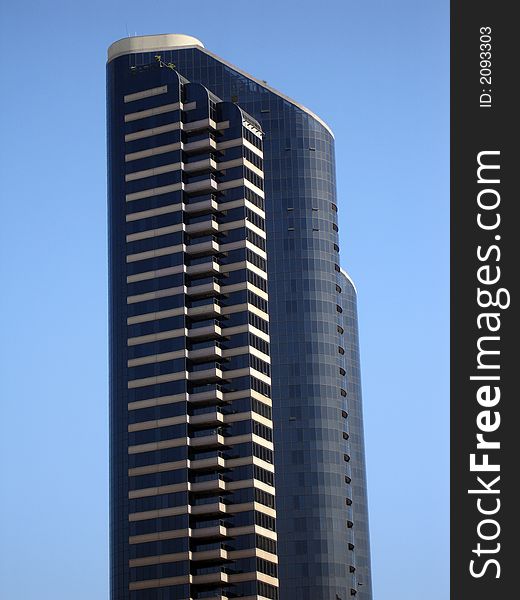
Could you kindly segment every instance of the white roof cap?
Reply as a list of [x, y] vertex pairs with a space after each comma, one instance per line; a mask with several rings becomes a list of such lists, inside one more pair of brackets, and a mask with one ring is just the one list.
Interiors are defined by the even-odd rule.
[[157, 34], [159, 35], [136, 36], [123, 38], [113, 43], [108, 50], [108, 62], [122, 55], [143, 52], [149, 52], [165, 50], [172, 48], [198, 46], [204, 48], [203, 43], [195, 37], [183, 34]]

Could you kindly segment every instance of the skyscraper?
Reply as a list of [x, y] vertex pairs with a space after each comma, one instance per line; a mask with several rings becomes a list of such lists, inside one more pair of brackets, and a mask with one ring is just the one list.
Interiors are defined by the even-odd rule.
[[340, 267], [333, 134], [326, 124], [309, 110], [205, 49], [200, 41], [182, 34], [125, 38], [110, 46], [107, 70], [108, 108], [110, 269], [111, 600], [230, 598], [298, 600], [345, 600], [351, 596], [371, 600], [371, 586], [355, 287]]

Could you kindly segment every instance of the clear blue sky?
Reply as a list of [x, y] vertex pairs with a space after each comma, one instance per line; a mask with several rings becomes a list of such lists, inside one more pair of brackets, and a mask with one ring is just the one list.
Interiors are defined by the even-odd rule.
[[342, 262], [358, 285], [375, 600], [439, 600], [448, 599], [448, 381], [449, 9], [447, 0], [374, 0], [226, 2], [110, 1], [30, 1], [0, 3], [1, 107], [0, 316], [3, 342], [0, 349], [1, 391], [0, 597], [4, 600], [106, 600], [108, 596], [108, 467], [106, 175], [104, 71], [107, 45], [127, 34], [181, 32], [199, 37], [208, 48], [308, 106], [330, 124], [336, 135]]

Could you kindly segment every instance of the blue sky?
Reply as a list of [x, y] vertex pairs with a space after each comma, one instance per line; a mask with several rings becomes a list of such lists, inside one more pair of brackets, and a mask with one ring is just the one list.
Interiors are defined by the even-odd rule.
[[375, 600], [439, 600], [448, 597], [448, 469], [449, 51], [449, 2], [424, 0], [299, 2], [264, 0], [258, 10], [253, 2], [98, 1], [84, 3], [30, 0], [0, 4], [0, 48], [2, 55], [1, 133], [0, 316], [4, 343], [0, 346], [1, 396], [0, 595], [7, 600], [101, 600], [108, 598], [108, 467], [106, 171], [104, 73], [107, 45], [127, 34], [182, 32], [201, 38], [205, 46], [309, 107], [335, 130], [343, 264], [358, 286]]

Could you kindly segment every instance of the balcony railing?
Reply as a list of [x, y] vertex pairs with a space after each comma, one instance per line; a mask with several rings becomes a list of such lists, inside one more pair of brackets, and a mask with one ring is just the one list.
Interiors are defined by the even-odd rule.
[[223, 401], [223, 393], [218, 385], [209, 385], [205, 386], [197, 386], [194, 391], [190, 392], [188, 397], [191, 404], [196, 405], [202, 404], [211, 405]]
[[186, 267], [186, 273], [190, 276], [201, 274], [209, 273], [218, 274], [220, 271], [220, 266], [218, 262], [215, 258], [211, 257], [202, 257], [203, 261], [192, 264]]
[[208, 504], [190, 507], [190, 514], [194, 516], [200, 515], [205, 516], [226, 516], [227, 508], [225, 504], [217, 501]]
[[204, 362], [221, 358], [223, 353], [217, 342], [213, 342], [212, 344], [205, 347], [196, 349], [188, 350], [188, 359], [194, 362], [198, 362], [199, 361]]
[[219, 337], [223, 334], [220, 326], [220, 322], [216, 320], [205, 320], [203, 321], [193, 321], [190, 325], [187, 334], [189, 339], [208, 338], [206, 339], [212, 338]]
[[186, 294], [191, 297], [200, 296], [204, 296], [208, 297], [212, 295], [220, 294], [220, 287], [219, 280], [214, 277], [204, 277], [206, 278], [197, 279], [189, 283], [186, 289]]
[[202, 472], [208, 470], [212, 472], [223, 470], [225, 467], [225, 459], [221, 456], [214, 456], [212, 457], [203, 459], [191, 460], [189, 464], [190, 470], [195, 471]]
[[201, 494], [214, 493], [226, 492], [226, 482], [222, 479], [218, 478], [214, 478], [207, 481], [194, 482], [189, 484], [190, 491], [192, 494], [203, 493]]
[[[212, 255], [218, 253], [220, 249], [219, 247], [218, 240], [214, 236], [210, 236], [214, 239], [212, 239], [190, 244], [186, 248], [186, 254], [190, 257], [197, 255]], [[190, 262], [194, 259], [190, 258]]]
[[216, 179], [211, 173], [207, 173], [207, 174], [190, 178], [188, 182], [184, 184], [184, 191], [189, 194], [190, 193], [196, 193], [204, 191], [218, 191], [218, 184]]
[[191, 560], [195, 562], [216, 562], [218, 563], [227, 560], [228, 556], [228, 551], [220, 545], [218, 547], [213, 549], [197, 551], [191, 551]]
[[221, 307], [219, 303], [216, 299], [211, 299], [208, 303], [208, 299], [202, 299], [197, 306], [192, 306], [187, 308], [187, 315], [193, 319], [198, 319], [206, 320], [212, 316], [217, 316], [221, 314]]
[[216, 426], [220, 425], [224, 423], [224, 416], [216, 407], [213, 411], [189, 417], [189, 424], [192, 426]]
[[190, 219], [190, 223], [186, 224], [186, 231], [188, 234], [203, 233], [217, 233], [219, 230], [219, 226], [216, 217], [212, 215], [208, 216], [203, 214], [202, 217], [197, 217], [195, 221], [195, 219]]
[[198, 157], [192, 157], [198, 160], [189, 160], [189, 157], [186, 157], [188, 160], [184, 162], [184, 171], [188, 173], [200, 171], [206, 171], [210, 169], [217, 170], [217, 162], [213, 156], [207, 156], [202, 158]]
[[213, 433], [199, 437], [194, 436], [189, 438], [189, 445], [193, 447], [206, 448], [210, 448], [225, 447], [225, 440], [222, 435], [217, 433]]
[[227, 584], [229, 580], [228, 578], [228, 574], [220, 570], [219, 572], [202, 575], [191, 575], [191, 581], [193, 585], [223, 584]]

